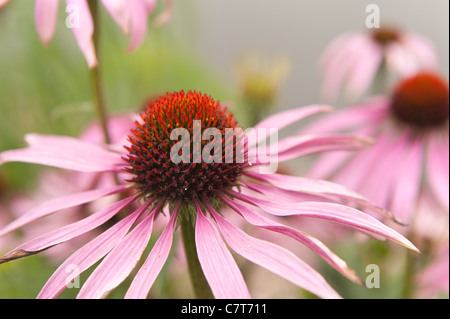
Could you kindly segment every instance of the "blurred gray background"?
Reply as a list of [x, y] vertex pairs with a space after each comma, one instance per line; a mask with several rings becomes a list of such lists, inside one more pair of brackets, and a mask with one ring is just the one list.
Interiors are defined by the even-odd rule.
[[[380, 7], [381, 24], [396, 25], [403, 29], [420, 34], [429, 38], [439, 50], [442, 74], [448, 79], [449, 59], [449, 0], [386, 0], [380, 1], [350, 0], [197, 0], [181, 1], [177, 0], [176, 5], [184, 6], [175, 11], [174, 20], [176, 32], [183, 41], [205, 59], [205, 63], [209, 64], [230, 81], [235, 81], [236, 76], [233, 68], [236, 58], [247, 51], [257, 51], [270, 57], [282, 54], [290, 59], [291, 71], [281, 95], [280, 108], [289, 108], [318, 102], [320, 79], [317, 69], [317, 60], [321, 52], [332, 39], [344, 32], [361, 30], [365, 30], [366, 6], [373, 3]], [[190, 31], [182, 28], [186, 19], [195, 24]]]

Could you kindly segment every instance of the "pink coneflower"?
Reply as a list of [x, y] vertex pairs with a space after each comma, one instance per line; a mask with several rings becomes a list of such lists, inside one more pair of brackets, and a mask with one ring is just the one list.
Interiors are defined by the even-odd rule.
[[[248, 298], [250, 295], [239, 268], [228, 247], [252, 262], [323, 298], [339, 298], [338, 294], [319, 273], [291, 252], [275, 244], [252, 237], [231, 223], [225, 214], [225, 207], [230, 208], [227, 214], [237, 213], [252, 225], [289, 236], [308, 246], [338, 271], [355, 282], [360, 282], [355, 272], [319, 240], [303, 232], [274, 221], [269, 216], [296, 216], [317, 218], [336, 222], [377, 237], [385, 237], [412, 249], [417, 250], [408, 240], [376, 219], [345, 204], [354, 203], [379, 211], [377, 207], [359, 195], [338, 185], [326, 182], [278, 174], [265, 174], [260, 172], [261, 162], [238, 161], [235, 153], [232, 162], [208, 162], [203, 156], [196, 161], [193, 154], [185, 161], [175, 164], [170, 153], [179, 141], [170, 139], [173, 132], [182, 131], [195, 135], [194, 119], [200, 121], [200, 129], [213, 128], [223, 132], [230, 128], [237, 129], [238, 125], [232, 114], [218, 102], [208, 96], [195, 92], [168, 94], [148, 106], [131, 132], [125, 154], [69, 137], [32, 134], [27, 136], [28, 148], [0, 152], [0, 163], [15, 161], [27, 162], [92, 173], [128, 173], [127, 181], [115, 186], [87, 191], [52, 200], [35, 209], [26, 218], [26, 223], [70, 206], [80, 205], [111, 194], [121, 194], [122, 199], [76, 222], [57, 229], [19, 246], [0, 259], [0, 263], [35, 254], [104, 225], [104, 232], [72, 254], [55, 272], [40, 292], [38, 298], [55, 298], [76, 275], [67, 272], [67, 267], [75, 265], [80, 273], [103, 258], [81, 288], [78, 298], [99, 298], [105, 296], [125, 279], [138, 264], [151, 236], [153, 223], [164, 212], [170, 218], [165, 228], [138, 270], [126, 294], [125, 298], [145, 298], [166, 261], [173, 243], [174, 232], [179, 225], [191, 275], [200, 269], [208, 288], [216, 298]], [[306, 154], [335, 149], [358, 149], [365, 146], [367, 141], [360, 137], [337, 135], [316, 137], [312, 135], [280, 140], [278, 158], [282, 161]], [[255, 128], [281, 129], [305, 117], [329, 110], [327, 106], [315, 105], [278, 113], [260, 122]], [[197, 295], [203, 297], [208, 295], [197, 272], [192, 282]], [[205, 140], [198, 144], [194, 136], [194, 141], [187, 145], [193, 152], [200, 147], [204, 150]], [[222, 140], [225, 147], [218, 153], [224, 157], [230, 151], [228, 141]], [[259, 130], [257, 142], [269, 136], [269, 130]], [[238, 148], [238, 143], [232, 140], [231, 148]], [[132, 209], [132, 204], [139, 204], [137, 209]]]
[[315, 178], [333, 177], [334, 181], [356, 190], [377, 204], [390, 210], [403, 222], [410, 223], [417, 210], [421, 194], [431, 197], [448, 215], [449, 203], [449, 92], [448, 83], [436, 74], [427, 72], [415, 75], [400, 82], [390, 96], [382, 96], [371, 98], [357, 106], [351, 107], [319, 120], [301, 132], [351, 132], [373, 137], [376, 141], [374, 147], [354, 154], [338, 152], [323, 155], [309, 175]]
[[[130, 43], [127, 51], [135, 50], [144, 40], [148, 26], [148, 17], [154, 10], [156, 6], [157, 0], [135, 0], [131, 1], [123, 0], [101, 0], [107, 11], [125, 34], [130, 34]], [[93, 4], [98, 0], [66, 0], [66, 11], [69, 15], [66, 19], [66, 26], [72, 29], [78, 45], [84, 55], [89, 67], [92, 68], [98, 64], [93, 38], [94, 28], [94, 19], [92, 15], [97, 13], [91, 11], [91, 4]], [[54, 36], [59, 3], [59, 0], [36, 0], [35, 5], [35, 14], [36, 28], [41, 41], [46, 45], [50, 43]], [[156, 19], [155, 24], [160, 25], [169, 20], [173, 9], [173, 2], [169, 0], [165, 11]], [[6, 4], [10, 0], [0, 1], [0, 7]]]
[[377, 74], [383, 67], [391, 74], [402, 77], [407, 77], [421, 70], [436, 70], [438, 65], [438, 58], [437, 51], [432, 43], [426, 38], [417, 34], [387, 27], [373, 29], [369, 32], [356, 32], [346, 33], [334, 39], [325, 50], [320, 59], [319, 66], [324, 78], [322, 90], [322, 97], [327, 100], [335, 100], [342, 89], [348, 99], [356, 99], [362, 96], [373, 82]]

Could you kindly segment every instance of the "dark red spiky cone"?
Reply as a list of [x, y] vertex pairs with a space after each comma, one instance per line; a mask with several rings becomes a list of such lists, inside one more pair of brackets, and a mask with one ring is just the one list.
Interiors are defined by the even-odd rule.
[[394, 91], [391, 104], [391, 110], [395, 118], [401, 122], [417, 128], [427, 128], [438, 127], [448, 123], [449, 115], [449, 84], [436, 74], [427, 72], [428, 73], [420, 73], [401, 82]]
[[[194, 151], [193, 141], [199, 136], [194, 136], [193, 121], [197, 120], [201, 121], [201, 133], [207, 128], [217, 128], [222, 134], [222, 158], [225, 158], [226, 146], [236, 148], [236, 143], [225, 143], [225, 128], [235, 129], [239, 125], [230, 112], [217, 101], [206, 95], [190, 91], [186, 93], [182, 92], [169, 93], [152, 102], [141, 115], [142, 122], [136, 122], [136, 128], [132, 130], [129, 140], [132, 144], [127, 149], [129, 153], [125, 159], [131, 165], [125, 170], [134, 175], [131, 181], [136, 185], [143, 195], [157, 198], [178, 199], [189, 201], [195, 198], [214, 197], [217, 193], [235, 185], [238, 177], [243, 169], [243, 165], [235, 160], [237, 149], [234, 150], [234, 159], [231, 163], [204, 162], [202, 158], [200, 163], [194, 163], [193, 157]], [[190, 163], [176, 163], [171, 159], [170, 152], [173, 146], [181, 140], [170, 140], [171, 131], [183, 128], [189, 131], [191, 140], [190, 147]], [[201, 148], [209, 141], [201, 141]]]
[[399, 41], [400, 37], [400, 31], [393, 27], [383, 27], [381, 28], [374, 28], [372, 32], [372, 38], [381, 45], [386, 45], [393, 42]]

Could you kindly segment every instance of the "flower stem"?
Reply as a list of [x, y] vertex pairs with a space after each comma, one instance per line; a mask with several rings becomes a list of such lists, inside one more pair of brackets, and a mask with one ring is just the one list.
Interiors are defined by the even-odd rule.
[[[102, 81], [100, 69], [100, 62], [96, 66], [90, 69], [90, 75], [95, 103], [94, 102], [96, 111], [104, 137], [105, 143], [110, 144], [111, 141], [107, 125], [108, 114], [106, 104], [102, 87]], [[89, 0], [88, 2], [93, 21], [94, 26], [93, 41], [96, 54], [98, 60], [100, 56], [99, 47], [99, 39], [100, 25], [99, 21], [98, 0]]]
[[402, 298], [405, 299], [411, 299], [413, 296], [413, 289], [414, 285], [413, 284], [415, 272], [417, 257], [414, 253], [415, 252], [407, 251], [406, 262], [405, 266], [404, 279], [402, 294]]
[[190, 277], [194, 292], [197, 298], [202, 299], [213, 299], [214, 297], [203, 273], [200, 263], [198, 259], [196, 247], [195, 242], [195, 230], [192, 222], [191, 215], [188, 210], [184, 210], [180, 215], [181, 223], [181, 229], [183, 244], [188, 265]]

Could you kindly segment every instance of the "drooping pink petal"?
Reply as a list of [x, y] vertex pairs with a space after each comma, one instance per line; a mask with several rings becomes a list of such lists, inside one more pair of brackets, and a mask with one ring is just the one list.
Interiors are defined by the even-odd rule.
[[284, 234], [297, 240], [311, 249], [315, 252], [334, 268], [350, 280], [357, 283], [362, 284], [362, 282], [354, 270], [349, 267], [346, 262], [336, 255], [319, 240], [305, 233], [279, 223], [275, 222], [256, 213], [247, 207], [237, 203], [237, 202], [231, 200], [225, 196], [221, 196], [227, 204], [237, 212], [243, 216], [247, 221], [256, 226], [280, 233]]
[[197, 207], [197, 216], [195, 233], [195, 237], [198, 257], [204, 274], [213, 293], [216, 298], [220, 299], [251, 298], [242, 275], [234, 259], [222, 240], [219, 233], [215, 227], [208, 221], [199, 207]]
[[[56, 298], [66, 287], [68, 283], [72, 281], [78, 275], [90, 267], [108, 253], [112, 249], [116, 246], [118, 242], [122, 239], [134, 223], [148, 207], [151, 201], [141, 207], [140, 208], [117, 223], [79, 249], [68, 258], [67, 258], [65, 262], [59, 266], [41, 290], [37, 298], [42, 299]], [[74, 264], [77, 271], [69, 271]]]
[[69, 12], [69, 15], [72, 15], [74, 17], [75, 21], [72, 26], [72, 30], [76, 39], [77, 43], [85, 58], [87, 62], [89, 68], [93, 68], [98, 65], [93, 38], [94, 28], [94, 24], [87, 0], [66, 0], [69, 8], [75, 8], [74, 12]]
[[30, 146], [22, 149], [3, 151], [0, 155], [0, 165], [7, 162], [22, 162], [46, 165], [61, 168], [85, 172], [95, 172], [116, 171], [120, 170], [120, 166], [123, 166], [123, 161], [118, 154], [105, 150], [98, 146], [81, 141], [75, 138], [62, 136], [31, 134], [27, 134], [26, 139]]
[[409, 142], [409, 132], [406, 130], [399, 138], [386, 140], [382, 142], [378, 141], [380, 145], [377, 155], [375, 158], [374, 166], [369, 167], [371, 173], [363, 176], [363, 182], [361, 185], [360, 191], [378, 205], [388, 208], [391, 200], [392, 193], [395, 187], [395, 173], [387, 174], [385, 173], [390, 171], [395, 172], [404, 164], [402, 157]]
[[350, 33], [339, 37], [328, 46], [319, 61], [320, 70], [324, 77], [321, 92], [322, 99], [326, 101], [333, 101], [337, 99], [339, 95], [339, 92], [351, 72], [353, 66], [357, 63], [365, 62], [362, 56], [367, 56], [367, 51], [371, 51], [367, 44], [370, 39], [366, 34], [360, 33]]
[[0, 258], [0, 264], [12, 260], [32, 255], [58, 244], [65, 242], [73, 238], [83, 234], [101, 225], [111, 218], [128, 205], [135, 200], [135, 196], [130, 196], [102, 210], [79, 221], [65, 226], [38, 237], [18, 247]]
[[367, 137], [362, 136], [333, 134], [335, 135], [308, 135], [310, 136], [305, 135], [290, 137], [281, 140], [278, 145], [278, 154], [275, 154], [274, 158], [277, 162], [281, 162], [300, 157], [317, 153], [340, 150], [360, 150], [373, 144], [373, 140]]
[[148, 14], [151, 14], [154, 10], [156, 8], [157, 0], [142, 0], [145, 6], [147, 15]]
[[130, 273], [136, 265], [149, 241], [152, 232], [154, 216], [162, 209], [164, 202], [160, 201], [152, 212], [129, 233], [121, 241], [103, 260], [96, 268], [83, 285], [77, 297], [80, 299], [104, 298], [110, 291], [118, 286]]
[[389, 100], [387, 97], [379, 96], [367, 100], [360, 104], [336, 112], [328, 116], [324, 116], [303, 128], [297, 134], [305, 134], [328, 133], [357, 129], [362, 126], [369, 125], [374, 121], [376, 122], [382, 120], [388, 116], [389, 112]]
[[266, 118], [254, 126], [254, 130], [258, 130], [259, 128], [264, 129], [264, 134], [258, 135], [255, 140], [249, 142], [249, 146], [254, 145], [270, 136], [271, 133], [269, 129], [276, 129], [280, 130], [306, 117], [325, 112], [329, 112], [332, 108], [330, 106], [322, 105], [310, 105], [312, 106], [307, 106], [293, 109], [277, 113], [273, 115]]
[[411, 76], [417, 72], [420, 68], [417, 63], [418, 62], [415, 58], [412, 52], [411, 52], [400, 43], [391, 43], [386, 49], [386, 63], [388, 68], [395, 71], [404, 77]]
[[262, 199], [243, 195], [231, 190], [230, 195], [260, 208], [270, 214], [277, 216], [301, 216], [317, 218], [338, 222], [346, 226], [372, 234], [387, 238], [404, 246], [415, 251], [419, 251], [412, 243], [397, 232], [371, 216], [351, 207], [339, 204], [331, 203], [304, 202], [298, 203], [277, 203]]
[[403, 45], [409, 51], [414, 55], [418, 65], [423, 69], [432, 70], [436, 70], [439, 65], [439, 61], [438, 52], [434, 44], [428, 39], [420, 35], [411, 33], [403, 33], [400, 40]]
[[[250, 190], [264, 195], [268, 198], [276, 198], [284, 202], [297, 202], [306, 201], [329, 202], [334, 200], [328, 196], [325, 196], [307, 192], [301, 192], [288, 190], [277, 187], [274, 187], [270, 185], [265, 185], [257, 183], [252, 183], [245, 181], [241, 181], [247, 188], [241, 188], [241, 193], [247, 195], [251, 196], [256, 194], [248, 191]], [[337, 200], [336, 202], [341, 202], [341, 200]], [[247, 174], [251, 172], [247, 172], [246, 175], [251, 176]], [[264, 175], [271, 175], [269, 174], [261, 174]]]
[[[346, 165], [355, 154], [351, 152], [345, 151], [332, 151], [324, 153], [318, 158], [316, 160], [306, 174], [307, 177], [317, 179], [328, 179], [332, 177], [338, 170]], [[361, 136], [375, 136], [377, 131], [378, 131], [379, 125], [378, 121], [372, 120], [373, 123], [366, 125], [365, 127], [355, 131], [354, 134]]]
[[345, 88], [346, 94], [350, 99], [356, 99], [362, 96], [367, 90], [375, 78], [376, 75], [383, 60], [383, 55], [382, 48], [377, 44], [371, 40], [367, 40], [358, 50], [359, 54], [358, 58], [352, 66], [348, 76], [347, 84]]
[[59, 0], [36, 0], [35, 5], [35, 18], [36, 28], [39, 36], [42, 43], [48, 45], [52, 39], [54, 35], [55, 28], [57, 17]]
[[340, 170], [334, 179], [336, 183], [344, 185], [351, 189], [361, 190], [362, 185], [364, 185], [366, 180], [367, 172], [377, 165], [379, 158], [383, 158], [389, 150], [388, 147], [391, 138], [389, 133], [383, 133], [376, 137], [375, 145], [370, 148], [358, 152], [347, 164], [347, 165]]
[[433, 193], [442, 205], [448, 210], [449, 208], [449, 144], [448, 139], [444, 141], [441, 141], [438, 134], [430, 134], [428, 139], [427, 162], [426, 168], [427, 168], [426, 174], [430, 186], [433, 191]]
[[146, 260], [134, 278], [125, 296], [126, 299], [142, 299], [146, 298], [155, 280], [160, 272], [166, 261], [172, 246], [174, 229], [176, 224], [180, 203], [177, 203], [173, 211], [169, 221], [163, 232], [155, 244]]
[[1, 236], [33, 221], [53, 213], [57, 211], [76, 206], [87, 203], [102, 197], [120, 192], [124, 190], [125, 186], [118, 186], [110, 188], [93, 190], [68, 195], [50, 200], [32, 209], [9, 224], [0, 230], [0, 236]]
[[127, 51], [130, 52], [136, 49], [144, 40], [147, 32], [148, 24], [148, 8], [146, 2], [142, 0], [128, 1], [128, 4], [130, 15], [130, 34], [131, 38]]
[[319, 66], [322, 71], [325, 71], [333, 59], [335, 59], [337, 54], [341, 54], [342, 50], [344, 50], [350, 46], [349, 43], [351, 43], [353, 39], [363, 36], [359, 33], [345, 33], [340, 35], [331, 41], [320, 56], [318, 60], [319, 60]]
[[[258, 180], [266, 181], [275, 186], [274, 188], [296, 192], [334, 198], [338, 200], [345, 200], [359, 204], [383, 215], [390, 215], [384, 209], [378, 206], [360, 194], [342, 185], [323, 180], [318, 180], [287, 175], [277, 174], [257, 174], [249, 171], [246, 175], [247, 175]], [[270, 190], [266, 193], [269, 194]]]
[[417, 199], [419, 196], [422, 174], [422, 160], [423, 144], [421, 141], [417, 140], [407, 147], [396, 170], [394, 170], [395, 179], [394, 183], [396, 187], [392, 190], [391, 203], [391, 211], [396, 215], [398, 219], [404, 223], [409, 223], [412, 215], [416, 207]]
[[221, 232], [229, 246], [240, 255], [249, 260], [274, 273], [322, 298], [340, 298], [339, 294], [334, 291], [320, 274], [289, 251], [272, 243], [261, 240], [250, 236], [234, 226], [225, 219], [219, 214], [212, 212], [213, 216], [217, 223]]
[[103, 4], [110, 15], [121, 29], [124, 34], [128, 34], [130, 27], [130, 19], [129, 12], [127, 6], [127, 0], [102, 0]]
[[172, 18], [174, 10], [174, 0], [166, 0], [165, 3], [165, 7], [163, 11], [156, 17], [153, 23], [153, 25], [157, 27], [165, 24], [169, 22]]

